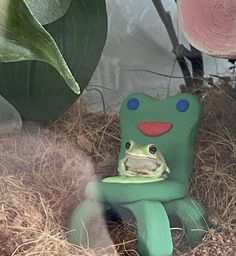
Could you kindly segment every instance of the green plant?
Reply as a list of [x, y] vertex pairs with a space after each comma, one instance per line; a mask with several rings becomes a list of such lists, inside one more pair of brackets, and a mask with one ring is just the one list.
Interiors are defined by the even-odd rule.
[[[46, 124], [58, 118], [78, 98], [78, 94], [86, 87], [95, 69], [98, 62], [105, 43], [107, 28], [107, 18], [105, 0], [47, 0], [43, 2], [47, 7], [48, 13], [45, 13], [45, 8], [40, 7], [40, 1], [28, 0], [19, 0], [15, 1], [9, 0], [0, 1], [0, 63], [0, 94], [8, 100], [19, 112], [24, 120], [28, 120]], [[59, 5], [55, 10], [55, 3]]]

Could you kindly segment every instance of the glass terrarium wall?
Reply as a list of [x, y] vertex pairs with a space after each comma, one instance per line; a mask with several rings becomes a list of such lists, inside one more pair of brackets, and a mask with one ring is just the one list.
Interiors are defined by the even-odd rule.
[[[184, 83], [183, 79], [173, 77], [181, 77], [183, 76], [177, 62], [175, 60], [175, 56], [172, 52], [172, 46], [165, 27], [162, 22], [152, 2], [144, 0], [107, 0], [108, 26], [108, 31], [107, 40], [98, 66], [90, 82], [91, 85], [99, 85], [109, 89], [100, 88], [104, 96], [105, 100], [109, 105], [118, 104], [122, 100], [123, 96], [135, 91], [139, 91], [163, 97], [166, 96], [169, 86], [171, 95], [178, 92], [180, 84]], [[204, 68], [206, 76], [210, 74], [219, 75], [224, 75], [230, 72], [229, 68], [233, 65], [226, 60], [219, 59], [205, 55], [203, 55]], [[178, 20], [176, 4], [174, 0], [166, 0], [162, 2], [166, 11], [171, 13], [172, 18], [179, 41], [189, 48], [189, 44], [184, 37]], [[98, 94], [94, 90], [85, 95], [94, 102], [98, 101]], [[161, 73], [158, 75], [143, 71], [130, 71], [132, 70], [146, 70]], [[188, 62], [190, 71], [192, 66]], [[173, 78], [167, 77], [172, 76]]]

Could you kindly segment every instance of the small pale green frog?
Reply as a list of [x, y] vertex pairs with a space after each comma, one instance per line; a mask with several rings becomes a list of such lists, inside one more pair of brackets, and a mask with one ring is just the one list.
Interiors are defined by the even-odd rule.
[[152, 144], [142, 146], [138, 144], [133, 141], [130, 141], [125, 144], [126, 149], [124, 158], [119, 161], [119, 166], [118, 171], [121, 176], [137, 176], [155, 178], [159, 178], [160, 180], [165, 179], [170, 172], [169, 168], [167, 165], [163, 156], [156, 146]]

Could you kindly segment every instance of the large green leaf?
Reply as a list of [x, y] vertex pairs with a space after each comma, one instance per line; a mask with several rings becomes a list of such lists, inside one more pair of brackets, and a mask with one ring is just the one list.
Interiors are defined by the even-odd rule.
[[67, 11], [70, 5], [71, 1], [72, 0], [25, 0], [28, 6], [32, 12], [35, 18], [43, 25], [51, 23], [62, 17]]
[[[15, 63], [0, 63], [0, 92], [20, 113], [23, 119], [40, 122], [45, 124], [58, 118], [78, 97], [66, 84], [64, 80], [56, 70], [49, 64], [37, 61], [24, 61]], [[105, 0], [72, 0], [71, 4], [66, 14], [58, 20], [45, 26], [46, 29], [55, 40], [65, 60], [77, 81], [79, 82], [81, 91], [86, 87], [95, 69], [100, 57], [105, 42], [107, 29], [107, 20]]]
[[39, 60], [47, 62], [58, 70], [72, 90], [76, 93], [81, 93], [78, 85], [66, 64], [56, 44], [50, 35], [33, 16], [23, 0], [14, 1], [10, 0], [0, 0], [0, 8], [1, 12], [0, 19], [0, 62], [10, 62], [28, 60]]

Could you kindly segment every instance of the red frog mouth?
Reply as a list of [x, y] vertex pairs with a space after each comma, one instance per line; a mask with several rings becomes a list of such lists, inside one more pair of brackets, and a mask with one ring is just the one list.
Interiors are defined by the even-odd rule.
[[173, 124], [168, 122], [163, 122], [155, 121], [153, 122], [142, 122], [138, 124], [138, 129], [145, 135], [151, 137], [161, 136], [162, 135], [169, 131], [173, 126]]

